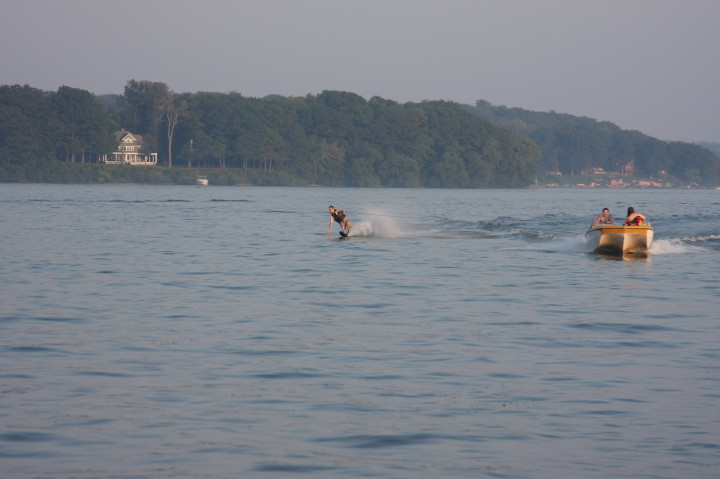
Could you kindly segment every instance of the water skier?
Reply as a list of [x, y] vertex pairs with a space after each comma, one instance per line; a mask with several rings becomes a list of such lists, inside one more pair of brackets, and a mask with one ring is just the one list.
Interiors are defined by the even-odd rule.
[[345, 236], [349, 235], [352, 224], [346, 214], [347, 212], [344, 210], [338, 209], [331, 205], [329, 206], [330, 220], [328, 229], [326, 234], [330, 234], [332, 228], [333, 222], [337, 222], [341, 228], [341, 234]]

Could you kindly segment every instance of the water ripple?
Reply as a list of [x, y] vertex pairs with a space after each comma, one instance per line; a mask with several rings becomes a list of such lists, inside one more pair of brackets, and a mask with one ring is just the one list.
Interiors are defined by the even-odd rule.
[[[460, 190], [301, 188], [208, 188], [124, 185], [10, 185], [0, 187], [0, 230], [0, 363], [0, 451], [3, 479], [70, 477], [77, 479], [287, 477], [367, 477], [429, 479], [448, 477], [669, 479], [718, 477], [720, 370], [717, 311], [720, 202], [715, 191], [611, 191], [598, 189]], [[582, 251], [582, 235], [591, 214], [607, 204], [618, 212], [627, 201], [652, 214], [660, 247], [645, 258], [611, 260]], [[327, 236], [327, 206], [337, 199], [357, 211], [382, 213], [389, 216], [352, 215], [359, 236], [343, 242]]]
[[440, 439], [437, 435], [424, 433], [414, 433], [412, 434], [390, 435], [366, 435], [348, 436], [332, 437], [316, 439], [316, 442], [331, 442], [345, 445], [347, 447], [365, 449], [409, 446], [418, 444], [435, 443]]

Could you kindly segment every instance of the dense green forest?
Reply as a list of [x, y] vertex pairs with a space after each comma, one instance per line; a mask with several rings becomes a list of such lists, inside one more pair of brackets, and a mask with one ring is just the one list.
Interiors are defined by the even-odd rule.
[[[237, 93], [211, 93], [175, 94], [163, 83], [131, 80], [123, 95], [96, 97], [85, 91], [62, 86], [57, 92], [46, 92], [26, 86], [0, 86], [0, 179], [22, 181], [66, 181], [77, 171], [77, 181], [137, 181], [168, 182], [185, 181], [189, 176], [171, 170], [194, 168], [214, 168], [213, 184], [226, 182], [232, 184], [416, 187], [524, 187], [533, 181], [540, 154], [535, 142], [469, 114], [460, 105], [446, 102], [399, 103], [375, 97], [368, 101], [353, 93], [330, 91], [304, 97], [283, 97], [249, 98]], [[102, 155], [113, 151], [112, 134], [121, 127], [141, 135], [149, 148], [160, 153], [162, 167], [137, 167], [134, 174], [117, 165], [94, 165]], [[67, 163], [86, 167], [74, 170]]]
[[[495, 107], [483, 101], [471, 107], [441, 100], [402, 104], [377, 97], [367, 100], [351, 92], [329, 91], [303, 97], [271, 96], [253, 99], [237, 93], [174, 93], [166, 83], [130, 80], [122, 95], [96, 96], [84, 90], [63, 86], [56, 93], [18, 85], [0, 85], [0, 181], [191, 183], [200, 172], [209, 176], [212, 184], [299, 185], [395, 187], [524, 187], [534, 182], [539, 172], [557, 171], [570, 175], [588, 167], [602, 167], [611, 172], [629, 163], [646, 176], [668, 174], [682, 182], [713, 186], [719, 183], [720, 162], [714, 153], [695, 144], [662, 142], [636, 132], [623, 131], [611, 124], [572, 116]], [[142, 136], [148, 151], [159, 153], [160, 166], [126, 166], [101, 164], [101, 159], [117, 149], [113, 134], [122, 128]]]

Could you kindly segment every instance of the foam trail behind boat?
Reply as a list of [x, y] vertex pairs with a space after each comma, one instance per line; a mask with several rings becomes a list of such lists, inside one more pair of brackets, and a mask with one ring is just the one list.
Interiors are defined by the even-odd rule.
[[543, 251], [559, 253], [579, 253], [588, 252], [589, 248], [583, 236], [575, 237], [540, 243], [531, 244], [527, 248], [531, 250]]
[[680, 239], [656, 239], [652, 244], [649, 250], [650, 254], [678, 254], [709, 251], [709, 249], [699, 245], [693, 245], [687, 244], [687, 239], [684, 240]]

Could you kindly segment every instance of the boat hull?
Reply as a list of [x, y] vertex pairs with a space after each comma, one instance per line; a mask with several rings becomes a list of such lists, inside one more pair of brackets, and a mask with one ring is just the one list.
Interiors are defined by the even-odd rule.
[[606, 225], [598, 224], [594, 224], [588, 230], [585, 235], [587, 243], [594, 252], [606, 254], [646, 254], [651, 246], [654, 235], [654, 231], [651, 225], [647, 224], [639, 226]]

